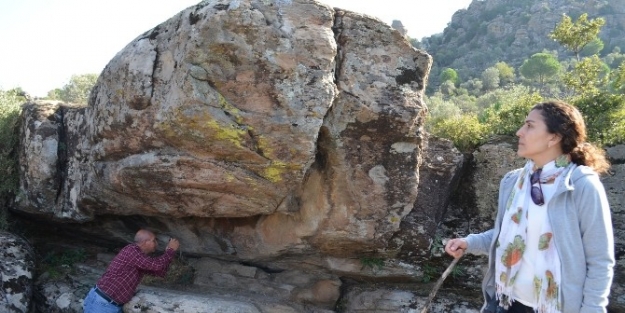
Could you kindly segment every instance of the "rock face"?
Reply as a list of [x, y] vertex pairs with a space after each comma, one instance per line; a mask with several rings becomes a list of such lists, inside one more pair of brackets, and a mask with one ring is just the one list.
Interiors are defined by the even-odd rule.
[[35, 260], [33, 251], [29, 244], [22, 238], [7, 232], [0, 232], [0, 312], [15, 313], [26, 313], [30, 311], [33, 289], [33, 277], [35, 266]]
[[398, 258], [416, 263], [429, 259], [431, 255], [432, 242], [437, 239], [431, 235], [437, 233], [438, 225], [445, 219], [445, 209], [450, 204], [451, 196], [459, 184], [464, 164], [464, 157], [453, 145], [451, 141], [427, 135], [424, 147], [424, 156], [422, 165], [419, 170], [419, 196], [415, 201], [413, 210], [403, 219], [401, 228], [392, 239], [391, 244], [401, 248]]
[[185, 252], [239, 259], [260, 259], [292, 253], [314, 252], [342, 257], [385, 249], [391, 236], [400, 229], [400, 222], [412, 209], [417, 196], [422, 151], [424, 106], [421, 100], [431, 62], [430, 56], [413, 48], [399, 33], [378, 20], [306, 0], [272, 2], [256, 0], [238, 1], [202, 1], [135, 39], [106, 66], [94, 88], [87, 107], [69, 107], [57, 103], [31, 104], [24, 110], [20, 156], [21, 176], [17, 210], [59, 221], [84, 223], [84, 230], [127, 241], [138, 226], [151, 226], [181, 239]]
[[472, 226], [473, 231], [484, 231], [491, 228], [497, 211], [497, 203], [500, 179], [508, 172], [524, 166], [526, 160], [517, 156], [516, 152], [517, 138], [501, 137], [495, 138], [481, 146], [473, 153], [473, 158], [475, 166], [475, 171], [468, 178], [468, 183], [475, 195], [475, 206], [471, 213], [472, 216], [476, 217]]

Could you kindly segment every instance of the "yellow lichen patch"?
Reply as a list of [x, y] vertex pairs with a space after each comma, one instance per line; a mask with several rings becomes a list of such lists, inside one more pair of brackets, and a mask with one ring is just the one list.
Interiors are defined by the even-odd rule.
[[216, 120], [207, 112], [187, 107], [179, 107], [173, 112], [174, 116], [166, 122], [155, 126], [163, 133], [165, 137], [179, 144], [189, 141], [198, 142], [205, 144], [208, 142], [227, 142], [237, 148], [241, 148], [247, 135], [247, 131], [237, 126], [239, 125], [226, 122], [221, 122]]
[[261, 175], [268, 180], [273, 182], [277, 182], [281, 181], [283, 177], [282, 177], [284, 173], [292, 171], [296, 171], [301, 170], [301, 165], [297, 164], [288, 164], [284, 162], [280, 161], [273, 160], [269, 166], [265, 169]]
[[262, 175], [262, 176], [270, 181], [275, 182], [273, 183], [278, 182], [282, 180], [282, 175], [287, 169], [286, 170], [286, 165], [284, 162], [278, 161], [272, 161], [270, 165], [265, 169], [263, 174]]
[[242, 123], [242, 118], [240, 115], [240, 110], [232, 105], [227, 101], [223, 95], [219, 94], [219, 104], [222, 109], [227, 112], [233, 117], [235, 118], [236, 123]]
[[401, 221], [401, 219], [397, 216], [391, 216], [390, 218], [390, 222], [393, 223], [397, 223]]
[[273, 151], [270, 147], [269, 141], [262, 135], [257, 135], [256, 138], [257, 146], [258, 150], [262, 152], [262, 155], [268, 158], [274, 157], [273, 156]]
[[227, 126], [220, 125], [217, 121], [213, 120], [209, 121], [204, 124], [211, 129], [214, 133], [214, 138], [218, 140], [223, 140], [228, 141], [238, 147], [242, 147], [241, 142], [242, 137], [246, 135], [247, 132], [232, 125], [225, 125]]

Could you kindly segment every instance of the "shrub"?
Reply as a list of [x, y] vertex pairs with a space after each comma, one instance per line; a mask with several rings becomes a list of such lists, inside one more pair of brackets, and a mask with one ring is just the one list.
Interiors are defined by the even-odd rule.
[[50, 251], [43, 255], [38, 265], [38, 270], [40, 274], [47, 273], [48, 277], [52, 279], [56, 279], [72, 271], [73, 265], [76, 263], [84, 262], [87, 258], [87, 253], [85, 249], [81, 248], [77, 248], [73, 249], [66, 249], [62, 251]]
[[450, 139], [459, 150], [466, 151], [473, 149], [484, 141], [486, 133], [486, 128], [478, 120], [476, 114], [467, 114], [449, 118], [444, 118], [444, 117], [431, 120], [431, 133], [437, 136]]
[[601, 146], [607, 145], [608, 146], [618, 144], [625, 142], [625, 98], [621, 95], [616, 95], [604, 93], [600, 93], [592, 96], [581, 98], [573, 103], [580, 111], [584, 117], [587, 127], [588, 140]]
[[17, 158], [16, 147], [18, 142], [17, 129], [21, 108], [20, 104], [26, 101], [20, 89], [14, 89], [6, 91], [0, 89], [0, 174], [0, 212], [0, 230], [6, 230], [8, 226], [7, 216], [8, 212], [6, 207], [7, 201], [17, 190], [18, 186], [18, 181]]
[[384, 266], [384, 260], [380, 258], [370, 257], [363, 257], [359, 260], [363, 266], [363, 268], [368, 267], [375, 271], [376, 270], [381, 270]]
[[505, 103], [501, 103], [486, 109], [479, 119], [485, 124], [485, 133], [487, 136], [494, 135], [514, 135], [524, 122], [527, 115], [532, 107], [536, 104], [542, 101], [542, 97], [536, 93], [520, 96], [516, 101]]
[[[82, 104], [87, 104], [89, 99], [90, 93], [93, 87], [96, 83], [98, 78], [98, 74], [83, 74], [81, 75], [73, 75], [70, 80], [68, 84], [64, 85], [62, 89], [58, 92], [61, 100], [71, 103]], [[57, 93], [53, 89], [52, 93]]]

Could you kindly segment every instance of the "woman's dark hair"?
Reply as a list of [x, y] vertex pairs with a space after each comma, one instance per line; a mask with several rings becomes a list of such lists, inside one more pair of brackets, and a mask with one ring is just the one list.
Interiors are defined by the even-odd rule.
[[587, 142], [586, 126], [583, 118], [580, 112], [573, 106], [567, 103], [560, 101], [548, 101], [534, 106], [531, 110], [539, 110], [547, 127], [549, 133], [556, 134], [561, 137], [561, 146], [563, 153], [570, 155], [573, 162], [579, 165], [585, 165], [590, 167], [600, 174], [608, 172], [610, 165], [605, 156], [605, 151]]

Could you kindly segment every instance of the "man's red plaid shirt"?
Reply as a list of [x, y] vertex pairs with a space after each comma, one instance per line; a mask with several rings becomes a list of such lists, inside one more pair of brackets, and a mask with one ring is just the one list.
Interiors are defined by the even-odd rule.
[[170, 248], [166, 249], [165, 253], [157, 257], [151, 257], [143, 253], [137, 244], [130, 244], [123, 248], [112, 261], [104, 274], [96, 284], [98, 288], [109, 296], [113, 300], [118, 303], [123, 304], [129, 302], [133, 296], [138, 285], [145, 274], [164, 277], [167, 271], [169, 265], [175, 255], [175, 251]]

